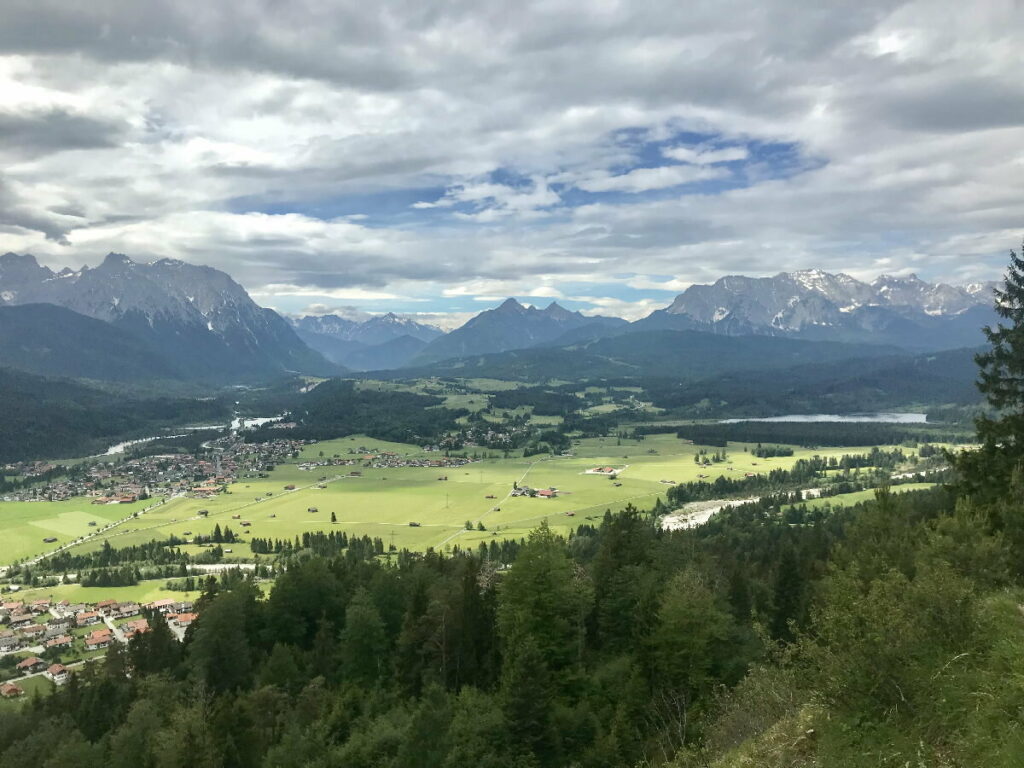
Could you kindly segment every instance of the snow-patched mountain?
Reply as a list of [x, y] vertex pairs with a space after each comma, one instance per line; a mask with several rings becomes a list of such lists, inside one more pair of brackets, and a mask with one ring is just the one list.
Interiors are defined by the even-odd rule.
[[362, 321], [356, 321], [334, 314], [292, 318], [293, 326], [304, 331], [331, 336], [348, 341], [353, 341], [369, 346], [381, 344], [406, 335], [427, 343], [445, 334], [440, 328], [389, 312], [374, 316]]
[[358, 370], [380, 370], [400, 367], [410, 360], [431, 341], [445, 334], [440, 328], [389, 312], [362, 320], [355, 320], [334, 314], [290, 318], [291, 323], [302, 340], [330, 360], [346, 367]]
[[833, 274], [813, 269], [760, 278], [727, 275], [710, 285], [693, 285], [677, 297], [669, 307], [633, 324], [640, 330], [660, 328], [704, 330], [732, 335], [745, 334], [779, 335], [801, 338], [897, 344], [908, 348], [941, 349], [982, 343], [981, 327], [993, 319], [991, 284], [979, 284], [966, 287], [927, 283], [914, 275], [906, 277], [883, 276], [869, 284], [842, 273]]
[[230, 276], [215, 269], [165, 258], [151, 263], [138, 263], [121, 254], [109, 254], [98, 267], [56, 272], [39, 265], [31, 255], [6, 254], [0, 257], [0, 304], [15, 305], [34, 303], [54, 304], [95, 319], [102, 320], [134, 335], [161, 355], [182, 377], [232, 380], [292, 371], [314, 374], [331, 374], [338, 370], [302, 342], [285, 320], [272, 310], [259, 307]]
[[544, 309], [524, 306], [512, 297], [497, 307], [480, 313], [460, 327], [430, 343], [414, 360], [414, 364], [423, 364], [450, 358], [528, 348], [552, 342], [571, 331], [588, 327], [610, 332], [627, 324], [624, 319], [598, 316], [590, 317], [566, 309], [554, 302]]

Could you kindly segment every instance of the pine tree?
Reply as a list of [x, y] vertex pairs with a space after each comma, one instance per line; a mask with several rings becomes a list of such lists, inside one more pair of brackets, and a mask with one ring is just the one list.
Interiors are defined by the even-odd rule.
[[976, 423], [981, 450], [961, 453], [956, 459], [961, 478], [961, 491], [983, 500], [1000, 498], [1010, 486], [1014, 472], [1024, 467], [1024, 252], [1020, 255], [1010, 251], [1010, 263], [1002, 288], [995, 291], [995, 311], [1006, 323], [983, 329], [991, 348], [975, 357], [980, 370], [978, 387], [995, 413], [994, 417], [982, 416]]

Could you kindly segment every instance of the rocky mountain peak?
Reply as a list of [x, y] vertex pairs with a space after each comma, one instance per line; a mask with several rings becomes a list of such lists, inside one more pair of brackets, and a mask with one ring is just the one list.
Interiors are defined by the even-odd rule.
[[526, 311], [526, 307], [519, 302], [514, 298], [510, 297], [500, 304], [496, 309], [496, 311], [509, 312], [521, 312]]
[[905, 276], [882, 275], [869, 284], [843, 273], [835, 274], [819, 269], [808, 269], [762, 278], [727, 276], [710, 285], [693, 285], [677, 297], [662, 314], [675, 317], [675, 323], [690, 322], [693, 327], [733, 334], [809, 335], [814, 338], [867, 339], [881, 329], [903, 328], [909, 334], [935, 326], [935, 318], [954, 318], [973, 310], [983, 311], [992, 305], [988, 291], [967, 289], [940, 283], [929, 283], [912, 274]]
[[545, 315], [556, 319], [565, 320], [571, 318], [577, 314], [559, 305], [556, 301], [552, 301], [543, 311]]

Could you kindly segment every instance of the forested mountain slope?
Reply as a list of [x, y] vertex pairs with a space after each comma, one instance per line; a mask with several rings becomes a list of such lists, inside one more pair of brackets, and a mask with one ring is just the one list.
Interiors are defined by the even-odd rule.
[[0, 430], [0, 462], [75, 457], [102, 452], [112, 444], [127, 439], [151, 436], [172, 425], [194, 423], [224, 422], [230, 413], [226, 402], [216, 399], [177, 398], [171, 397], [145, 398], [102, 391], [70, 380], [45, 378], [0, 367], [0, 401], [3, 407], [3, 424]]
[[112, 325], [52, 304], [28, 304], [17, 306], [0, 306], [0, 360], [5, 366], [41, 375], [120, 381], [138, 381], [178, 378], [181, 374], [171, 363], [146, 342]]

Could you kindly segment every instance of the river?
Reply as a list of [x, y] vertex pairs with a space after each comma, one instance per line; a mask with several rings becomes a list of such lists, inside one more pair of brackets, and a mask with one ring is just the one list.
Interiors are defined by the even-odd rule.
[[[109, 456], [123, 454], [127, 448], [163, 439], [179, 438], [186, 437], [186, 433], [176, 435], [167, 435], [155, 436], [126, 441], [111, 446], [101, 455]], [[284, 416], [276, 416], [272, 417], [233, 418], [230, 425], [232, 431], [255, 428], [265, 424], [281, 420]], [[211, 425], [207, 426], [185, 427], [179, 428], [192, 431], [226, 429], [226, 425]]]

